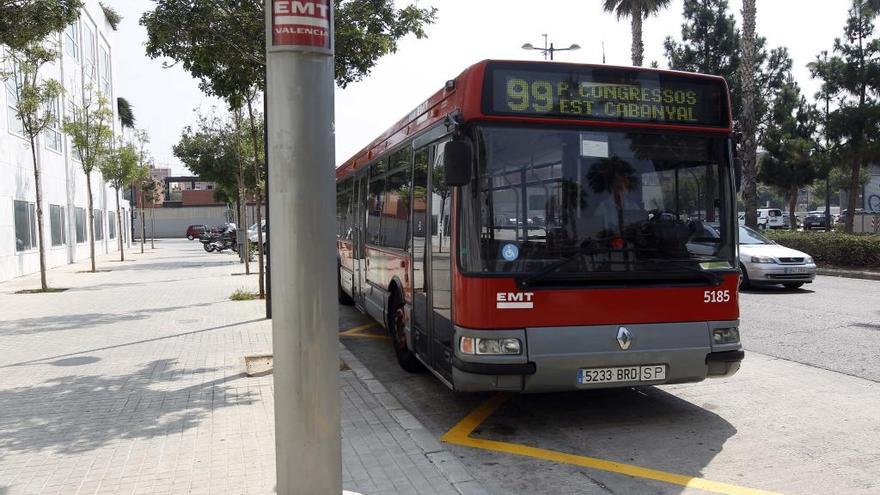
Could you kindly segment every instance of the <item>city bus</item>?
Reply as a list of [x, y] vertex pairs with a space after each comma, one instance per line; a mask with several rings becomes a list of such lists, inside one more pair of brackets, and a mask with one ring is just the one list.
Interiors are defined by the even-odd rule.
[[736, 192], [740, 169], [735, 161], [728, 87], [722, 77], [639, 68], [559, 63], [487, 60], [472, 65], [337, 169], [338, 286], [340, 303], [353, 304], [386, 328], [400, 367], [413, 372], [427, 369], [454, 391], [511, 391], [528, 393], [692, 382], [735, 374], [744, 356], [739, 337]]

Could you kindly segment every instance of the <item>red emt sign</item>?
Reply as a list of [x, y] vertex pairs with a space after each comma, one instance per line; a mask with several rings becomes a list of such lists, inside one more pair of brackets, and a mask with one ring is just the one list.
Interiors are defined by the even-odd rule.
[[272, 47], [288, 47], [298, 49], [319, 51], [330, 50], [332, 41], [331, 24], [332, 5], [330, 0], [273, 0], [272, 25]]

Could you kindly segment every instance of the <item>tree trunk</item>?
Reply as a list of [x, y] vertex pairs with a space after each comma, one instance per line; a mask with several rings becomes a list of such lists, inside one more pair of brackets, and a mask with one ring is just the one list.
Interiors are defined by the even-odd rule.
[[146, 239], [145, 236], [146, 232], [145, 225], [145, 209], [143, 193], [141, 190], [140, 206], [141, 220], [142, 227], [141, 238], [141, 254], [144, 254], [145, 244]]
[[849, 183], [849, 189], [847, 197], [847, 214], [845, 220], [845, 232], [852, 233], [854, 228], [854, 218], [858, 195], [861, 184], [860, 184], [861, 159], [856, 159], [851, 166], [851, 175]]
[[[237, 212], [239, 227], [243, 226], [246, 230], [246, 193], [244, 183], [242, 166], [239, 159], [238, 190], [239, 197], [237, 203], [238, 212]], [[250, 272], [248, 246], [249, 240], [246, 235], [244, 243], [244, 251], [242, 259], [244, 260], [245, 268], [245, 274], [249, 276]]]
[[124, 263], [124, 247], [123, 236], [122, 234], [125, 230], [122, 224], [122, 214], [120, 204], [120, 192], [118, 188], [116, 188], [117, 212], [117, 236], [119, 241], [120, 257], [120, 261]]
[[250, 126], [250, 131], [254, 156], [254, 169], [256, 184], [256, 222], [258, 246], [257, 249], [258, 256], [259, 290], [259, 296], [261, 299], [265, 298], [264, 269], [264, 242], [262, 228], [262, 214], [261, 210], [262, 202], [262, 195], [260, 191], [260, 178], [264, 175], [260, 173], [260, 167], [258, 138], [254, 115], [252, 102], [250, 98], [247, 98], [247, 102]]
[[30, 140], [32, 152], [34, 172], [35, 191], [38, 238], [38, 245], [40, 269], [41, 289], [44, 291], [48, 290], [46, 267], [46, 260], [44, 238], [44, 230], [42, 201], [41, 178], [39, 163], [37, 155], [36, 139], [32, 136]]
[[89, 241], [90, 251], [91, 272], [96, 272], [95, 247], [95, 240], [94, 217], [92, 192], [91, 181], [91, 174], [89, 171], [86, 175], [87, 182], [88, 216], [88, 226], [90, 237]]
[[631, 51], [632, 63], [635, 66], [642, 66], [643, 62], [642, 22], [643, 22], [642, 12], [637, 10], [631, 13], [631, 21], [632, 43]]
[[151, 249], [155, 249], [155, 243], [154, 216], [154, 209], [155, 205], [151, 204], [150, 210], [151, 214]]
[[788, 202], [790, 219], [790, 230], [795, 231], [797, 230], [797, 217], [795, 213], [799, 191], [798, 187], [793, 187], [789, 192], [789, 200]]
[[740, 72], [742, 91], [742, 112], [740, 120], [742, 133], [741, 155], [742, 159], [742, 197], [745, 204], [745, 221], [746, 225], [753, 228], [757, 228], [757, 208], [758, 204], [756, 158], [757, 145], [756, 136], [757, 130], [755, 110], [755, 62], [756, 40], [755, 34], [756, 0], [743, 0], [743, 31], [741, 39], [741, 46], [742, 54]]

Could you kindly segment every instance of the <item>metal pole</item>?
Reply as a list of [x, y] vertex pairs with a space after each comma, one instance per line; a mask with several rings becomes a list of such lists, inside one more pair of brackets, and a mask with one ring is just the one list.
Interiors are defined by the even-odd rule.
[[266, 0], [267, 50], [267, 96], [269, 100], [268, 139], [269, 186], [272, 216], [273, 296], [280, 303], [273, 308], [273, 334], [277, 494], [338, 494], [342, 492], [337, 320], [334, 209], [322, 206], [335, 197], [334, 174], [334, 69], [332, 25], [333, 0], [294, 2], [288, 0]]
[[269, 184], [268, 161], [268, 99], [265, 91], [266, 73], [264, 70], [264, 92], [263, 96], [264, 104], [264, 111], [263, 115], [264, 119], [264, 152], [265, 195], [264, 199], [266, 208], [265, 213], [266, 231], [264, 256], [266, 265], [265, 269], [266, 299], [266, 318], [271, 320], [272, 316], [271, 266], [270, 241], [269, 234], [271, 229], [270, 224], [270, 199]]
[[550, 43], [549, 50], [548, 48], [550, 60], [553, 61], [554, 59], [554, 48], [553, 43]]

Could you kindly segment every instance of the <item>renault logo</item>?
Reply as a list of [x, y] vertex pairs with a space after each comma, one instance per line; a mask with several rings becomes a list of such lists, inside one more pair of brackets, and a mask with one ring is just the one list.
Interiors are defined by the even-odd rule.
[[630, 331], [626, 327], [621, 326], [618, 330], [617, 335], [617, 340], [619, 345], [622, 350], [628, 350], [632, 342], [633, 337]]

